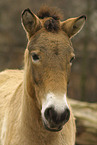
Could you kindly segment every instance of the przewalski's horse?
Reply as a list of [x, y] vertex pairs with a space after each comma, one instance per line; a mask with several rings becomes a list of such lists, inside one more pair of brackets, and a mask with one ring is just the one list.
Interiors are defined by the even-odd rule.
[[0, 77], [0, 130], [0, 145], [75, 145], [75, 123], [74, 118], [72, 114], [70, 106], [67, 101], [67, 86], [69, 79], [71, 66], [73, 58], [75, 57], [72, 45], [70, 39], [81, 30], [85, 22], [86, 17], [84, 15], [79, 17], [69, 19], [65, 21], [61, 22], [59, 16], [55, 11], [48, 9], [41, 9], [37, 16], [28, 9], [26, 9], [22, 14], [22, 23], [25, 30], [27, 34], [28, 40], [27, 47], [25, 53], [25, 63], [24, 72], [19, 70], [8, 70], [1, 72]]

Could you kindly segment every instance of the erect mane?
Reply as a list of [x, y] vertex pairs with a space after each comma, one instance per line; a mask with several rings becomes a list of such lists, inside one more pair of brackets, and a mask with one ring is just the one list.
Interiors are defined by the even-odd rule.
[[40, 19], [44, 19], [46, 17], [51, 17], [56, 20], [59, 20], [63, 18], [62, 13], [62, 11], [61, 13], [59, 9], [54, 7], [53, 9], [53, 7], [43, 6], [42, 6], [37, 14], [37, 15]]

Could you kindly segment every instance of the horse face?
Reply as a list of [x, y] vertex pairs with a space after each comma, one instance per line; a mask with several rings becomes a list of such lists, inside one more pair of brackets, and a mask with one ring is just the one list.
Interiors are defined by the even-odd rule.
[[40, 19], [33, 13], [28, 9], [23, 12], [22, 16], [22, 20], [23, 26], [26, 31], [28, 38], [28, 43], [25, 55], [26, 81], [27, 79], [27, 89], [29, 96], [33, 97], [34, 95], [36, 98], [37, 106], [38, 106], [41, 112], [42, 120], [45, 127], [47, 129], [51, 131], [57, 131], [61, 130], [64, 124], [69, 120], [70, 114], [70, 110], [66, 99], [67, 93], [67, 85], [69, 80], [71, 65], [75, 55], [74, 54], [72, 46], [70, 39], [72, 37], [77, 33], [78, 33], [83, 26], [85, 21], [85, 16], [74, 18], [69, 19], [63, 22], [54, 19], [50, 17], [51, 18], [45, 18], [42, 20]]

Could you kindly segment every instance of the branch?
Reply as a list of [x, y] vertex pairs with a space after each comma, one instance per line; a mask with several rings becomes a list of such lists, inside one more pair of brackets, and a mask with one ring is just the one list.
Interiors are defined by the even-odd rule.
[[77, 129], [77, 137], [76, 141], [77, 145], [97, 145], [97, 103], [92, 103], [82, 102], [70, 99], [69, 99], [74, 115], [76, 119]]

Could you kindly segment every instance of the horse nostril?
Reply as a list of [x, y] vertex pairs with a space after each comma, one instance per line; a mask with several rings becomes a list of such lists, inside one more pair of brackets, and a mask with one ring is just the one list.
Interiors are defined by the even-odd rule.
[[45, 111], [44, 115], [47, 120], [51, 120], [55, 119], [57, 114], [55, 113], [57, 112], [55, 112], [53, 107], [49, 107], [51, 108], [47, 108]]
[[65, 123], [69, 120], [70, 116], [70, 112], [68, 108], [67, 107], [63, 113], [62, 113], [60, 118], [61, 122], [64, 122]]

